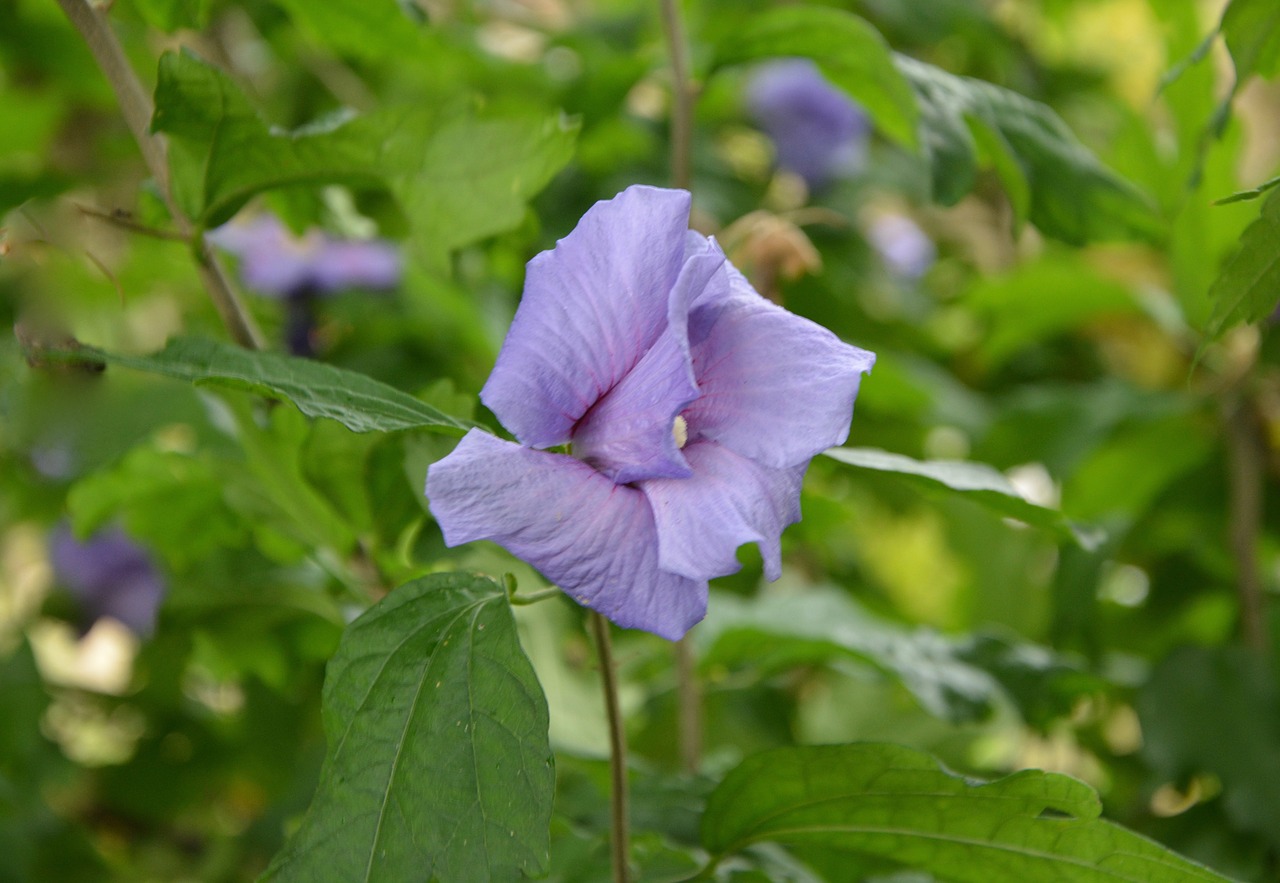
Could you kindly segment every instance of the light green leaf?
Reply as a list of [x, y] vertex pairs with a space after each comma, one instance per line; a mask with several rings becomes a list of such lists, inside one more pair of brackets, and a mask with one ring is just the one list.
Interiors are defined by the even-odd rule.
[[269, 352], [256, 352], [204, 338], [181, 337], [172, 339], [163, 351], [146, 357], [114, 354], [86, 346], [64, 349], [43, 349], [31, 357], [54, 363], [116, 365], [204, 385], [257, 392], [270, 397], [283, 397], [308, 416], [334, 419], [355, 432], [425, 429], [460, 436], [474, 425], [449, 416], [402, 391], [361, 374], [311, 360]]
[[379, 184], [383, 175], [402, 167], [392, 148], [404, 127], [420, 128], [419, 148], [427, 133], [423, 120], [414, 121], [409, 114], [390, 113], [351, 118], [340, 116], [290, 132], [273, 130], [260, 118], [238, 86], [227, 75], [188, 51], [164, 54], [160, 59], [152, 129], [169, 135], [171, 172], [176, 195], [185, 212], [206, 226], [216, 226], [230, 217], [252, 196], [264, 190], [291, 185], [336, 183]]
[[129, 4], [133, 6], [141, 17], [150, 25], [166, 32], [172, 32], [182, 28], [200, 29], [207, 25], [212, 0], [129, 0]]
[[394, 0], [326, 0], [322, 3], [305, 0], [277, 0], [289, 13], [302, 30], [312, 38], [342, 53], [372, 60], [383, 61], [391, 54], [409, 55], [426, 50], [420, 28], [404, 14], [408, 4], [402, 5]]
[[878, 744], [778, 748], [753, 756], [731, 771], [710, 797], [702, 827], [703, 842], [716, 862], [755, 843], [770, 840], [803, 852], [806, 847], [834, 851], [850, 857], [847, 880], [857, 880], [856, 862], [865, 861], [924, 871], [950, 883], [988, 883], [993, 880], [1017, 880], [1026, 883], [1224, 883], [1227, 879], [1101, 817], [1098, 797], [1086, 784], [1059, 774], [1025, 770], [990, 783], [977, 783], [946, 771], [930, 756], [901, 746]]
[[925, 490], [953, 492], [1000, 515], [1016, 519], [1087, 548], [1094, 548], [1100, 539], [1096, 531], [1073, 524], [1061, 512], [1034, 504], [1024, 499], [1004, 475], [990, 465], [967, 461], [936, 460], [922, 461], [877, 449], [841, 447], [829, 449], [823, 453], [832, 459], [855, 467], [894, 474]]
[[300, 827], [263, 878], [274, 881], [414, 881], [513, 878], [519, 870], [535, 875], [546, 870], [554, 773], [548, 738], [549, 711], [533, 670], [522, 652], [504, 590], [488, 579], [462, 574], [435, 574], [401, 586], [349, 627], [327, 672], [323, 703], [328, 750], [316, 796]]
[[743, 599], [724, 593], [713, 594], [707, 617], [694, 634], [700, 648], [700, 665], [707, 668], [752, 666], [766, 674], [845, 658], [868, 664], [901, 683], [928, 712], [955, 723], [984, 719], [992, 710], [1001, 690], [991, 676], [961, 659], [956, 643], [928, 628], [910, 629], [882, 620], [866, 611], [845, 593], [831, 589], [814, 588], [798, 593], [769, 592], [756, 599]]
[[579, 124], [538, 112], [523, 115], [487, 118], [470, 115], [457, 116], [441, 126], [427, 144], [414, 173], [397, 179], [392, 186], [414, 226], [414, 239], [420, 257], [433, 269], [444, 270], [448, 254], [454, 249], [513, 227], [524, 218], [528, 199], [541, 190], [572, 157]]
[[1231, 257], [1213, 284], [1209, 296], [1215, 304], [1214, 312], [1205, 332], [1211, 338], [1217, 337], [1230, 327], [1241, 322], [1257, 322], [1272, 314], [1280, 302], [1280, 223], [1280, 189], [1273, 189], [1262, 204], [1259, 217], [1247, 227], [1241, 237], [1239, 250]]
[[816, 62], [828, 79], [859, 102], [888, 137], [910, 148], [917, 147], [917, 108], [909, 85], [894, 65], [893, 58], [882, 36], [862, 18], [844, 11], [830, 8], [797, 5], [778, 8], [747, 18], [743, 27], [734, 31], [733, 36], [716, 47], [713, 70], [723, 66], [780, 57], [806, 57]]
[[[1104, 166], [1081, 144], [1051, 108], [1013, 92], [976, 79], [957, 76], [901, 54], [894, 59], [914, 90], [920, 107], [925, 148], [932, 167], [934, 199], [949, 206], [972, 190], [980, 163], [993, 166], [1009, 191], [1014, 210], [1026, 206], [1027, 216], [1043, 233], [1075, 245], [1098, 240], [1127, 239], [1157, 240], [1164, 230], [1151, 201], [1130, 183]], [[1026, 186], [1017, 183], [1019, 173]]]

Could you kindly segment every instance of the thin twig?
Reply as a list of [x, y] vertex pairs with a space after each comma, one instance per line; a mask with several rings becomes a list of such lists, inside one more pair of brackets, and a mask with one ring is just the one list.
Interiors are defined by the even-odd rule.
[[677, 188], [689, 190], [691, 183], [692, 125], [695, 94], [694, 85], [690, 79], [689, 53], [677, 0], [661, 0], [662, 21], [671, 65], [673, 81], [673, 102], [671, 124], [671, 172], [673, 185]]
[[612, 654], [608, 623], [598, 612], [590, 611], [589, 616], [600, 665], [610, 737], [611, 807], [611, 849], [614, 883], [630, 883], [627, 763], [627, 748], [618, 698], [616, 671]]
[[181, 235], [192, 242], [199, 276], [233, 339], [245, 348], [262, 349], [262, 337], [252, 319], [237, 297], [223, 268], [174, 199], [169, 181], [165, 141], [150, 131], [152, 108], [150, 100], [131, 67], [105, 13], [84, 0], [56, 0], [63, 12], [85, 41], [116, 96], [126, 123], [136, 142], [150, 173], [156, 181], [163, 200]]
[[1236, 402], [1227, 406], [1225, 429], [1228, 454], [1229, 494], [1228, 500], [1230, 545], [1237, 572], [1237, 591], [1240, 609], [1242, 635], [1247, 645], [1260, 653], [1267, 652], [1268, 642], [1264, 593], [1258, 565], [1257, 548], [1260, 535], [1263, 510], [1264, 450], [1262, 427], [1247, 397], [1242, 395]]
[[131, 232], [157, 239], [182, 243], [187, 243], [191, 240], [189, 236], [175, 231], [159, 229], [138, 222], [119, 210], [109, 212], [95, 207], [79, 203], [73, 203], [76, 209], [84, 215]]

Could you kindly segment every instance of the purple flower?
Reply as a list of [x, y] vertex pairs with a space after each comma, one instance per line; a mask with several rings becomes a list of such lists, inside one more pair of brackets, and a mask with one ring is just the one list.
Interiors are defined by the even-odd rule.
[[399, 253], [393, 245], [382, 240], [352, 241], [334, 239], [316, 230], [310, 230], [301, 238], [296, 237], [274, 216], [261, 214], [248, 221], [228, 223], [208, 234], [209, 241], [240, 258], [240, 272], [245, 284], [262, 294], [285, 299], [306, 295], [326, 294], [357, 287], [379, 289], [394, 287], [400, 281], [401, 265]]
[[904, 215], [893, 213], [878, 215], [872, 222], [867, 232], [868, 240], [889, 270], [900, 278], [913, 281], [920, 279], [933, 264], [936, 258], [936, 248], [933, 242], [914, 221]]
[[[688, 230], [689, 193], [635, 186], [589, 210], [572, 233], [529, 263], [524, 296], [481, 398], [521, 443], [512, 444], [475, 429], [428, 472], [427, 494], [448, 545], [491, 539], [528, 562], [578, 600], [620, 624], [677, 639], [705, 615], [709, 579], [739, 570], [735, 549], [747, 541], [759, 544], [768, 578], [780, 576], [780, 533], [798, 519], [801, 478], [812, 456], [845, 440], [861, 375], [872, 367], [875, 355], [843, 343], [830, 332], [763, 299], [728, 262], [716, 242]], [[569, 444], [569, 455], [545, 450]]]
[[820, 188], [835, 177], [856, 171], [863, 164], [870, 128], [868, 118], [860, 106], [844, 92], [827, 81], [814, 63], [803, 59], [789, 59], [760, 65], [747, 87], [746, 99], [751, 115], [774, 142], [779, 166], [801, 176], [812, 190]]
[[61, 525], [51, 533], [49, 548], [56, 581], [78, 601], [87, 619], [86, 627], [99, 618], [108, 617], [118, 620], [136, 634], [145, 637], [153, 631], [158, 608], [165, 591], [165, 582], [147, 550], [137, 544], [117, 527], [102, 530], [84, 542], [76, 540], [67, 526]]

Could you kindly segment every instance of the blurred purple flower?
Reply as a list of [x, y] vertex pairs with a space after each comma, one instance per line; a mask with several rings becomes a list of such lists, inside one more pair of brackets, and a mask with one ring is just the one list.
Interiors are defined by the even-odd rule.
[[747, 86], [746, 99], [751, 115], [774, 142], [779, 166], [801, 176], [811, 189], [819, 189], [835, 177], [856, 172], [864, 162], [870, 125], [864, 110], [844, 92], [828, 82], [814, 63], [804, 59], [787, 59], [760, 65]]
[[208, 234], [209, 241], [240, 258], [240, 273], [246, 285], [263, 295], [283, 298], [331, 293], [352, 288], [386, 289], [398, 285], [401, 273], [400, 255], [394, 246], [383, 240], [353, 241], [335, 239], [317, 230], [310, 230], [300, 238], [295, 236], [274, 216], [261, 214], [248, 221], [228, 223]]
[[872, 222], [867, 232], [868, 240], [888, 269], [900, 278], [912, 281], [920, 279], [932, 266], [936, 258], [936, 248], [933, 242], [915, 222], [905, 215], [891, 213], [878, 215]]
[[248, 221], [228, 223], [208, 234], [209, 241], [240, 258], [240, 273], [246, 285], [263, 295], [284, 300], [287, 312], [285, 334], [289, 350], [297, 355], [310, 356], [314, 354], [311, 339], [314, 326], [313, 304], [318, 297], [353, 288], [388, 289], [399, 284], [402, 270], [399, 252], [392, 244], [382, 240], [352, 241], [335, 239], [313, 228], [300, 238], [296, 237], [274, 216], [261, 214]]
[[[761, 298], [712, 240], [688, 230], [689, 193], [636, 185], [589, 210], [572, 233], [529, 263], [524, 296], [481, 398], [521, 443], [515, 445], [475, 429], [428, 472], [427, 496], [449, 546], [489, 538], [531, 564], [581, 602], [620, 624], [677, 639], [705, 615], [709, 579], [739, 570], [735, 549], [742, 543], [757, 542], [770, 580], [780, 576], [780, 533], [799, 518], [800, 483], [811, 457], [846, 438], [861, 375], [871, 368], [875, 355], [842, 342], [830, 332]], [[542, 450], [568, 443], [570, 455]]]
[[140, 637], [150, 636], [154, 628], [158, 608], [166, 589], [165, 582], [147, 550], [136, 543], [117, 527], [102, 530], [83, 542], [76, 539], [66, 525], [59, 525], [51, 534], [49, 544], [50, 557], [57, 583], [68, 591], [79, 604], [85, 616], [85, 629], [99, 618], [109, 617], [119, 621]]

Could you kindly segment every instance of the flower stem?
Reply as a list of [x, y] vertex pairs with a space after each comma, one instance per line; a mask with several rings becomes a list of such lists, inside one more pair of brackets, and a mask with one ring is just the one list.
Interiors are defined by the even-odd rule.
[[678, 729], [681, 765], [685, 772], [692, 775], [698, 772], [702, 747], [702, 726], [701, 691], [696, 672], [694, 655], [690, 635], [686, 634], [676, 644], [677, 673]]
[[694, 86], [690, 79], [689, 54], [679, 7], [679, 0], [661, 0], [661, 7], [664, 33], [669, 52], [673, 81], [673, 102], [671, 124], [671, 173], [673, 186], [688, 190], [691, 184], [691, 163], [693, 108], [695, 95]]
[[189, 219], [179, 209], [173, 197], [168, 174], [165, 141], [150, 131], [152, 108], [149, 97], [132, 69], [104, 11], [84, 0], [56, 0], [63, 12], [85, 41], [116, 96], [126, 123], [181, 235], [193, 243], [198, 274], [233, 339], [248, 349], [262, 349], [262, 337], [248, 312], [243, 307], [231, 286], [225, 272]]
[[598, 613], [590, 610], [589, 617], [600, 663], [610, 740], [611, 804], [611, 849], [614, 883], [627, 883], [630, 879], [627, 767], [625, 734], [619, 705], [615, 666], [612, 654], [608, 622]]

